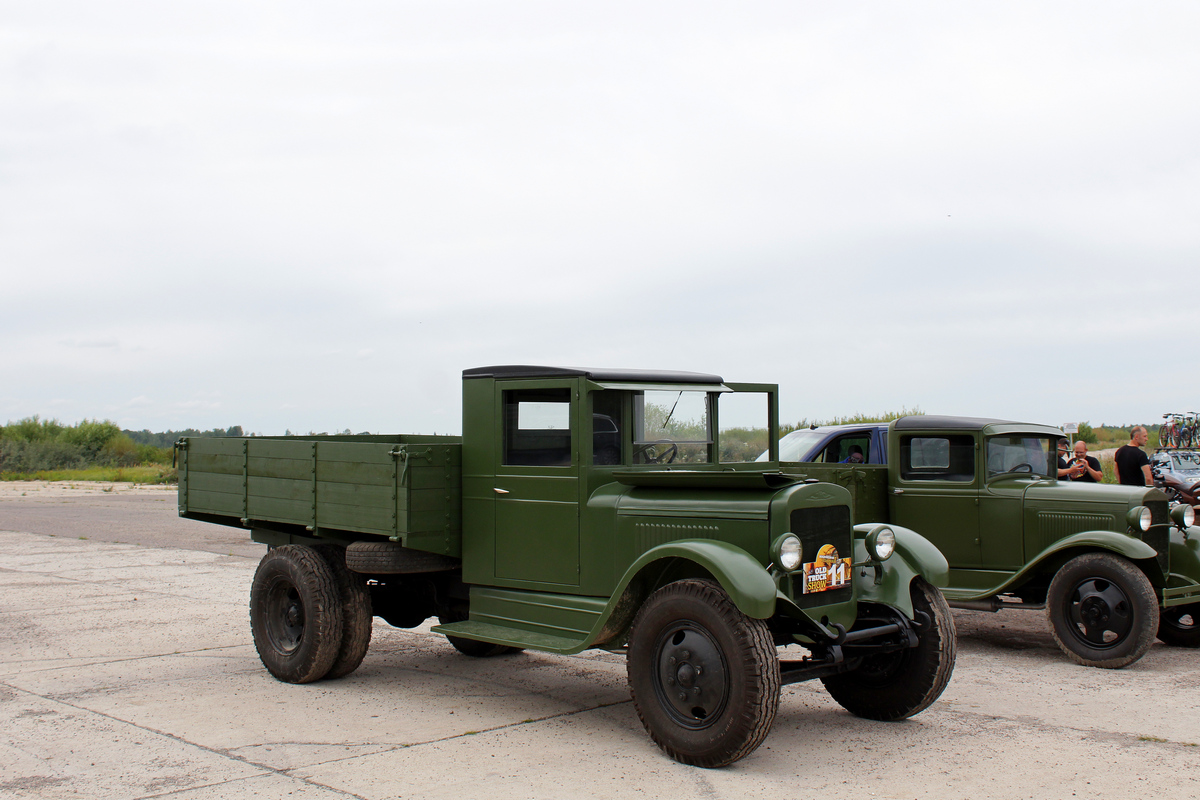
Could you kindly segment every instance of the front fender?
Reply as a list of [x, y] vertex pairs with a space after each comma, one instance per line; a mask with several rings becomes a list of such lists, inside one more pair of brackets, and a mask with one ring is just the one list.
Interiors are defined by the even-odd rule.
[[[1018, 587], [1043, 571], [1047, 563], [1057, 562], [1062, 553], [1072, 550], [1108, 550], [1133, 561], [1150, 560], [1156, 559], [1157, 554], [1153, 547], [1128, 535], [1106, 530], [1082, 531], [1056, 541], [1028, 561], [1026, 566], [999, 585], [970, 595], [955, 595], [955, 599], [967, 600], [982, 599], [1006, 592]], [[1151, 578], [1157, 585], [1161, 584], [1161, 578]]]
[[715, 540], [683, 539], [657, 546], [643, 553], [625, 572], [614, 594], [620, 597], [634, 579], [647, 570], [653, 571], [655, 561], [681, 559], [695, 563], [711, 574], [728, 594], [740, 611], [753, 619], [768, 619], [775, 611], [776, 587], [766, 568], [745, 550], [729, 543]]
[[[882, 564], [881, 581], [875, 582], [871, 567], [865, 568], [866, 576], [858, 581], [858, 598], [860, 602], [878, 602], [901, 609], [910, 620], [914, 614], [909, 588], [913, 579], [919, 576], [936, 587], [946, 587], [949, 582], [949, 566], [944, 556], [929, 540], [912, 530], [889, 524], [896, 537], [896, 546], [894, 554]], [[869, 561], [865, 542], [866, 534], [879, 523], [869, 523], [854, 526], [854, 558], [856, 563]]]

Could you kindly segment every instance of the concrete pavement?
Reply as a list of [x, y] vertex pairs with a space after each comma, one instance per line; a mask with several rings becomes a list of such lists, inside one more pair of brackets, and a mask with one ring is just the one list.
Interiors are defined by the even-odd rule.
[[[957, 671], [941, 701], [909, 722], [879, 723], [853, 718], [829, 699], [818, 682], [785, 687], [776, 725], [762, 748], [729, 769], [709, 771], [682, 766], [662, 756], [643, 731], [627, 696], [623, 658], [603, 652], [566, 657], [529, 653], [486, 660], [466, 658], [426, 629], [400, 631], [378, 620], [364, 666], [345, 679], [300, 686], [278, 683], [261, 667], [251, 641], [246, 600], [256, 560], [242, 556], [162, 546], [101, 542], [76, 536], [0, 530], [0, 798], [403, 798], [722, 797], [996, 798], [1117, 797], [1138, 792], [1200, 797], [1200, 653], [1157, 646], [1129, 670], [1107, 671], [1074, 666], [1054, 648], [1042, 617], [959, 612], [960, 652]], [[8, 527], [7, 504], [0, 504], [0, 529]]]

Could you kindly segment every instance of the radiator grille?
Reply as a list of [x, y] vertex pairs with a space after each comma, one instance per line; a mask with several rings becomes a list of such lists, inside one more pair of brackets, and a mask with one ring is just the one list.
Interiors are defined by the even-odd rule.
[[[837, 549], [839, 556], [853, 558], [850, 510], [846, 505], [826, 507], [797, 509], [792, 512], [790, 520], [790, 530], [800, 538], [803, 549], [803, 561], [812, 561], [818, 551], [824, 544], [831, 544]], [[803, 608], [848, 601], [853, 595], [852, 584], [842, 588], [806, 595], [801, 592], [800, 577], [794, 581], [794, 599], [797, 605]]]

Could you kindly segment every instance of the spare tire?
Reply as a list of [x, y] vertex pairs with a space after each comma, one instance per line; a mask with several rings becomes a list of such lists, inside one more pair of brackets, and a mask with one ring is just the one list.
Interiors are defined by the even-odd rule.
[[397, 543], [386, 541], [358, 541], [350, 544], [346, 550], [346, 565], [352, 571], [365, 574], [403, 574], [424, 573], [461, 569], [461, 559], [404, 547]]

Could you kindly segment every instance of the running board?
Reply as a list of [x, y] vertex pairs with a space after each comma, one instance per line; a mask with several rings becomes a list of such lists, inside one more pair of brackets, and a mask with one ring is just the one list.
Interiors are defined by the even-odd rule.
[[560, 654], [572, 654], [582, 651], [584, 640], [530, 631], [478, 621], [467, 620], [433, 627], [432, 632], [448, 636], [487, 642], [524, 649], [530, 649]]

